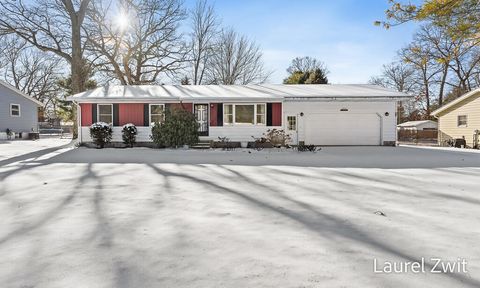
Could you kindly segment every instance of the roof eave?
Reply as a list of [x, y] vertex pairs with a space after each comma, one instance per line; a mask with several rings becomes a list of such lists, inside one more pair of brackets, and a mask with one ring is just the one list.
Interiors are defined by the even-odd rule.
[[446, 110], [463, 101], [475, 95], [480, 92], [480, 88], [469, 92], [458, 98], [442, 106], [430, 113], [430, 115], [434, 116], [434, 117], [438, 118], [439, 114]]
[[28, 95], [20, 90], [9, 84], [5, 82], [0, 80], [0, 85], [1, 85], [21, 96], [33, 102], [38, 106], [40, 107], [44, 105], [43, 103], [32, 97]]

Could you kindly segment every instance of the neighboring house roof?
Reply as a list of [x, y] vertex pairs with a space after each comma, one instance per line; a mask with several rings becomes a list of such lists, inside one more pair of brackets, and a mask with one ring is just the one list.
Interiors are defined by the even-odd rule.
[[39, 106], [43, 106], [43, 103], [31, 97], [15, 87], [1, 80], [0, 81], [0, 85], [1, 85], [9, 89], [19, 95], [35, 103]]
[[469, 99], [470, 97], [475, 96], [480, 92], [480, 88], [476, 88], [478, 89], [473, 90], [450, 102], [444, 105], [432, 112], [430, 114], [436, 117], [437, 116], [448, 109], [464, 101]]
[[99, 102], [107, 100], [123, 101], [148, 100], [194, 100], [198, 101], [211, 100], [250, 100], [271, 100], [294, 99], [298, 100], [327, 99], [402, 99], [412, 96], [374, 85], [348, 84], [320, 85], [294, 85], [272, 84], [263, 84], [261, 85], [152, 85], [130, 86], [108, 86], [98, 88], [71, 96], [70, 99], [79, 102]]
[[402, 123], [397, 125], [397, 127], [415, 127], [424, 124], [431, 123], [436, 125], [437, 123], [437, 122], [430, 120], [422, 120], [418, 121], [410, 121]]

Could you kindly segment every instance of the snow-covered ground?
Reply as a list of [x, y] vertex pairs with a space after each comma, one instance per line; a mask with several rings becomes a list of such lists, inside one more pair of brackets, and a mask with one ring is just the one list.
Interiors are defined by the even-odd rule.
[[[145, 149], [74, 149], [68, 147], [55, 151], [46, 151], [44, 155], [0, 162], [0, 287], [364, 287], [480, 287], [480, 154], [404, 147], [330, 147], [316, 153], [280, 152], [275, 150], [253, 151], [184, 151]], [[468, 273], [374, 274], [374, 258], [381, 267], [384, 262], [420, 261], [423, 257], [427, 259], [426, 271], [432, 268], [431, 256], [448, 261], [466, 258]]]
[[10, 159], [11, 158], [32, 153], [34, 158], [36, 153], [40, 155], [47, 150], [55, 150], [57, 147], [65, 145], [71, 142], [71, 139], [63, 138], [64, 139], [56, 138], [46, 138], [33, 141], [29, 140], [13, 140], [15, 141], [0, 140], [0, 165], [2, 160]]

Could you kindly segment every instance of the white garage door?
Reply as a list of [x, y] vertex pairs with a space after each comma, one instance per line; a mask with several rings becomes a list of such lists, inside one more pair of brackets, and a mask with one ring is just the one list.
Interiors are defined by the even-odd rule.
[[319, 145], [380, 145], [380, 139], [381, 128], [380, 117], [376, 114], [332, 114], [315, 114], [305, 115], [305, 143]]

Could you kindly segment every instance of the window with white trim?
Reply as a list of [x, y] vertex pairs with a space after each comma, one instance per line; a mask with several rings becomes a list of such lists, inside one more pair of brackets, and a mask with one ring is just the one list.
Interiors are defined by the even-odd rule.
[[226, 124], [233, 124], [233, 105], [231, 104], [225, 104], [223, 109], [224, 115], [223, 119], [224, 119], [223, 123]]
[[10, 116], [15, 117], [20, 117], [21, 113], [20, 115], [20, 105], [18, 104], [10, 104]]
[[297, 117], [295, 116], [287, 116], [287, 130], [293, 131], [297, 130]]
[[457, 118], [457, 126], [460, 127], [467, 127], [467, 115], [458, 115]]
[[111, 104], [98, 104], [97, 108], [98, 110], [98, 119], [97, 117], [98, 122], [103, 122], [108, 124], [112, 124], [113, 122], [113, 105]]
[[266, 125], [266, 104], [262, 103], [263, 104], [224, 104], [223, 114], [224, 124], [229, 125]]
[[256, 107], [256, 124], [259, 125], [265, 125], [266, 123], [266, 104], [257, 104]]
[[164, 115], [165, 105], [163, 104], [150, 104], [149, 107], [149, 117], [150, 125], [152, 125], [154, 123], [163, 123], [164, 121], [165, 113]]

